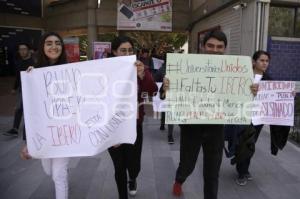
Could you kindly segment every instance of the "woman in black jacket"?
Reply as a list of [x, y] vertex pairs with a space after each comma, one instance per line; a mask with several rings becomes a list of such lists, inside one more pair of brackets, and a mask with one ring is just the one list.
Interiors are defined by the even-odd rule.
[[[288, 126], [280, 126], [270, 125], [271, 137], [271, 152], [274, 156], [275, 155], [277, 154], [278, 148], [282, 149], [286, 143], [290, 127]], [[254, 53], [253, 58], [253, 67], [254, 75], [258, 74], [263, 76], [261, 80], [272, 80], [272, 78], [266, 74], [266, 71], [269, 65], [270, 58], [270, 54], [269, 53], [265, 51], [259, 50]], [[249, 171], [250, 163], [252, 156], [252, 155], [247, 158], [241, 161], [237, 161], [236, 164], [236, 169], [238, 173], [238, 178], [236, 179], [236, 183], [241, 186], [243, 186], [247, 184], [247, 182], [253, 179], [252, 176]], [[255, 129], [256, 130], [252, 140], [253, 148], [253, 154], [254, 152], [255, 144], [257, 140], [262, 129], [263, 125], [258, 125], [254, 126]]]

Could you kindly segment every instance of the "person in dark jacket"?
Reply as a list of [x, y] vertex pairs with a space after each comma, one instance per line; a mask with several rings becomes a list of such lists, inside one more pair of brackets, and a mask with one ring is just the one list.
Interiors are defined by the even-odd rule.
[[21, 83], [20, 72], [25, 70], [30, 66], [31, 66], [35, 65], [30, 52], [30, 48], [29, 44], [25, 43], [21, 43], [19, 44], [18, 45], [18, 58], [17, 58], [15, 63], [16, 69], [16, 77], [15, 81], [14, 86], [11, 92], [13, 94], [17, 94], [17, 100], [14, 117], [13, 128], [8, 131], [4, 133], [4, 135], [9, 136], [13, 136], [17, 137], [18, 135], [18, 131], [21, 121], [23, 114], [23, 105], [22, 100]]
[[152, 75], [154, 75], [156, 71], [154, 68], [154, 66], [152, 58], [150, 55], [149, 49], [143, 48], [141, 51], [141, 53], [139, 57], [139, 59], [142, 63], [143, 62], [144, 65], [148, 67], [150, 72], [151, 72]]
[[[164, 61], [163, 65], [157, 70], [154, 76], [156, 82], [163, 82], [163, 78], [165, 77], [166, 73], [166, 54], [165, 52], [163, 56], [162, 56]], [[168, 124], [168, 132], [167, 136], [168, 144], [174, 144], [174, 135], [173, 137], [174, 124]], [[160, 129], [161, 131], [165, 130], [165, 112], [161, 112]], [[162, 100], [166, 97], [162, 97], [161, 95], [159, 96]], [[160, 89], [160, 93], [162, 93], [162, 86]]]
[[[151, 74], [145, 65], [141, 61], [137, 61], [135, 64], [137, 68], [138, 82], [138, 100], [139, 104], [137, 124], [137, 136], [136, 140], [134, 144], [124, 144], [113, 146], [108, 149], [110, 155], [112, 159], [115, 170], [115, 178], [118, 190], [119, 195], [119, 199], [127, 199], [128, 195], [127, 184], [129, 184], [129, 193], [131, 196], [135, 196], [137, 192], [137, 184], [136, 179], [140, 171], [141, 163], [141, 158], [143, 135], [143, 130], [142, 126], [144, 114], [144, 110], [142, 94], [143, 92], [147, 92], [149, 96], [153, 96], [157, 91], [157, 86], [153, 79]], [[112, 43], [112, 51], [115, 56], [125, 56], [134, 54], [134, 46], [132, 41], [129, 37], [123, 36], [118, 36]], [[127, 171], [129, 176], [129, 181], [127, 175]]]
[[[254, 127], [256, 131], [252, 141], [253, 149], [253, 153], [248, 157], [241, 161], [237, 161], [236, 165], [236, 169], [238, 173], [238, 178], [236, 179], [236, 183], [241, 186], [243, 186], [247, 184], [247, 182], [252, 180], [253, 178], [249, 171], [249, 170], [251, 159], [254, 154], [255, 148], [255, 144], [259, 136], [262, 129], [263, 125], [256, 125]], [[286, 143], [290, 127], [270, 125], [271, 137], [271, 154], [276, 155], [278, 151], [278, 149], [282, 149]], [[261, 80], [272, 80], [272, 79], [266, 72], [267, 69], [269, 65], [270, 58], [271, 58], [269, 53], [265, 51], [261, 50], [254, 52], [253, 59], [253, 66], [254, 74], [258, 74], [263, 76]]]
[[[180, 125], [180, 158], [179, 165], [176, 172], [175, 182], [173, 185], [173, 195], [178, 196], [182, 196], [182, 185], [193, 171], [195, 167], [199, 152], [201, 147], [203, 148], [203, 165], [204, 187], [204, 199], [217, 199], [219, 171], [221, 166], [224, 142], [223, 129], [223, 125], [191, 124]], [[210, 31], [205, 35], [203, 43], [204, 49], [204, 53], [211, 54], [224, 54], [227, 44], [227, 39], [225, 34], [221, 31]], [[165, 78], [159, 95], [164, 98], [169, 87], [169, 80]]]
[[[222, 160], [224, 141], [223, 124], [186, 124], [184, 125], [180, 125], [180, 159], [176, 174], [175, 181], [173, 185], [173, 195], [178, 196], [182, 196], [182, 185], [193, 171], [195, 167], [201, 146], [203, 150], [203, 165], [204, 195], [204, 199], [217, 199], [218, 195], [219, 173]], [[221, 55], [225, 53], [227, 43], [227, 39], [225, 33], [219, 30], [214, 30], [205, 34], [203, 41], [203, 51], [207, 54], [217, 54]], [[161, 96], [165, 96], [168, 89], [169, 89], [170, 83], [168, 79], [164, 77]], [[252, 94], [256, 95], [259, 86], [254, 84], [250, 88]]]

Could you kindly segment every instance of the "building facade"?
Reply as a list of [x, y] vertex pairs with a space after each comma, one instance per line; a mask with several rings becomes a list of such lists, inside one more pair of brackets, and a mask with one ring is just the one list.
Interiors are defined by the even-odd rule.
[[[300, 78], [299, 62], [300, 44], [300, 0], [173, 0], [173, 32], [188, 32], [189, 36], [189, 53], [198, 53], [201, 49], [201, 40], [205, 32], [212, 29], [220, 29], [224, 31], [228, 38], [228, 43], [227, 54], [242, 55], [247, 55], [251, 56], [255, 50], [262, 49], [270, 51], [273, 56], [269, 73], [276, 79], [292, 80], [296, 80]], [[6, 45], [11, 45], [17, 41], [11, 42], [8, 38], [12, 38], [21, 30], [37, 32], [37, 35], [29, 33], [31, 43], [35, 45], [38, 38], [42, 31], [58, 31], [63, 37], [74, 36], [87, 35], [89, 44], [88, 55], [90, 58], [92, 50], [92, 42], [96, 41], [100, 34], [111, 32], [117, 32], [116, 28], [117, 22], [117, 0], [43, 0], [39, 1], [33, 0], [16, 0], [2, 0], [0, 3], [0, 25], [1, 35], [0, 40], [1, 44], [0, 57], [4, 57], [0, 63], [7, 57], [4, 52], [14, 47]]]
[[300, 0], [251, 0], [245, 1], [192, 0], [192, 15], [189, 29], [190, 33], [189, 50], [192, 54], [200, 51], [201, 45], [201, 37], [207, 30], [216, 29], [220, 29], [224, 31], [228, 38], [228, 45], [227, 54], [242, 55], [246, 55], [251, 56], [257, 49], [268, 50], [271, 54], [272, 58], [268, 73], [275, 79], [282, 80], [300, 80], [300, 51], [299, 47], [300, 35]]

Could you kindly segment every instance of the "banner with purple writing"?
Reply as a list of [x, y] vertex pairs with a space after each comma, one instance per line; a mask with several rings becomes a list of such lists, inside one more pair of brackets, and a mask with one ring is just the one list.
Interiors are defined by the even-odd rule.
[[28, 149], [30, 154], [36, 158], [49, 158], [83, 156], [91, 156], [99, 153], [114, 145], [122, 143], [127, 143], [134, 144], [136, 137], [137, 97], [137, 77], [135, 64], [136, 56], [126, 56], [120, 57], [74, 63], [33, 69], [30, 73], [24, 72], [21, 73], [25, 123]]
[[288, 126], [294, 126], [294, 98], [293, 91], [295, 91], [295, 82], [291, 81], [260, 81], [259, 84], [259, 90], [256, 97], [255, 96], [254, 103], [252, 113], [252, 123], [255, 125], [266, 124]]

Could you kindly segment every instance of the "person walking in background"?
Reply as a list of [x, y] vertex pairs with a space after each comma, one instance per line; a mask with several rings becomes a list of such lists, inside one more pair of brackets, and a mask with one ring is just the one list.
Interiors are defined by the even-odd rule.
[[[258, 51], [256, 52], [255, 52], [252, 58], [253, 62], [253, 69], [254, 75], [257, 74], [262, 75], [262, 80], [271, 80], [271, 78], [265, 73], [269, 65], [270, 58], [270, 54], [268, 52], [264, 51]], [[238, 161], [236, 164], [236, 169], [238, 173], [238, 178], [236, 179], [236, 183], [241, 186], [242, 186], [246, 185], [248, 180], [250, 181], [252, 180], [252, 176], [249, 171], [250, 161], [251, 161], [251, 157], [250, 157], [245, 160], [241, 162]], [[254, 126], [256, 130], [254, 137], [253, 143], [256, 143], [257, 140], [263, 126], [264, 125], [256, 125], [258, 126]]]
[[149, 50], [145, 48], [144, 47], [141, 51], [140, 55], [138, 59], [147, 67], [148, 67], [150, 72], [151, 72], [152, 75], [154, 75], [156, 71], [154, 68], [154, 66], [152, 58], [150, 55]]
[[[164, 62], [162, 66], [158, 69], [154, 76], [156, 82], [163, 82], [163, 78], [165, 77], [166, 73], [166, 53], [165, 53], [161, 55], [161, 58], [163, 58]], [[174, 126], [173, 124], [168, 124], [168, 132], [167, 139], [169, 144], [174, 144], [174, 138], [173, 134]], [[166, 113], [165, 112], [161, 112], [160, 129], [161, 131], [165, 130], [165, 117]], [[164, 100], [165, 98], [162, 91], [162, 85], [159, 91], [159, 95], [160, 99]]]
[[17, 58], [15, 62], [16, 70], [16, 77], [15, 81], [14, 86], [11, 92], [13, 94], [17, 94], [17, 99], [15, 111], [14, 116], [13, 128], [8, 131], [4, 133], [4, 135], [9, 136], [13, 136], [17, 137], [18, 135], [18, 130], [22, 119], [23, 113], [22, 93], [21, 88], [21, 82], [20, 73], [21, 71], [25, 71], [29, 66], [33, 66], [34, 65], [34, 61], [32, 57], [30, 52], [30, 48], [29, 44], [25, 43], [19, 43], [18, 46], [18, 54]]
[[[154, 81], [151, 74], [148, 69], [141, 61], [136, 61], [138, 85], [138, 103], [139, 103], [137, 123], [137, 136], [136, 140], [134, 144], [123, 144], [111, 147], [108, 150], [113, 162], [114, 167], [115, 171], [115, 178], [118, 190], [119, 199], [128, 199], [128, 194], [127, 185], [128, 183], [129, 193], [131, 196], [135, 196], [137, 192], [137, 178], [141, 168], [141, 157], [143, 137], [143, 131], [142, 122], [143, 124], [144, 111], [142, 93], [147, 92], [149, 96], [153, 96], [157, 91], [157, 86]], [[132, 41], [129, 37], [123, 36], [118, 36], [112, 43], [112, 52], [114, 56], [121, 56], [134, 55], [134, 46]], [[127, 173], [128, 172], [129, 179], [128, 181]]]
[[[41, 40], [37, 54], [37, 62], [36, 67], [42, 67], [58, 65], [62, 64], [66, 64], [67, 62], [64, 44], [62, 38], [58, 34], [53, 32], [49, 32], [44, 34], [41, 39]], [[42, 164], [45, 173], [51, 176], [54, 182], [55, 186], [55, 191], [56, 199], [68, 199], [68, 174], [67, 170], [68, 168], [69, 158], [46, 158], [41, 160]], [[22, 159], [30, 159], [31, 157], [28, 151], [26, 144], [22, 149], [20, 154]], [[33, 71], [33, 67], [28, 67], [27, 72]]]

